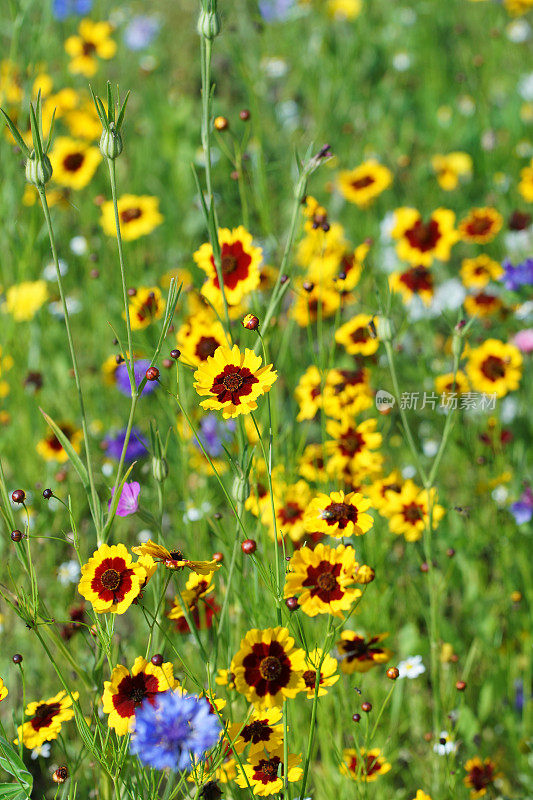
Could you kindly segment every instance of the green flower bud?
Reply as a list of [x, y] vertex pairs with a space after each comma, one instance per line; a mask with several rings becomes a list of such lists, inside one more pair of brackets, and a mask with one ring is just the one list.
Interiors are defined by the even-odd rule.
[[156, 458], [155, 456], [152, 460], [152, 472], [154, 479], [160, 483], [163, 483], [167, 477], [169, 472], [168, 464], [165, 458]]
[[104, 130], [100, 139], [99, 149], [104, 158], [113, 159], [117, 158], [121, 154], [123, 147], [122, 138], [120, 134], [115, 128], [113, 124], [111, 124], [108, 130]]
[[232, 490], [233, 497], [237, 504], [244, 504], [250, 493], [250, 488], [248, 478], [244, 476], [239, 476], [234, 479]]
[[27, 182], [37, 187], [42, 187], [51, 179], [53, 171], [50, 159], [44, 154], [42, 160], [37, 158], [37, 153], [33, 152], [26, 161], [25, 172]]
[[391, 341], [393, 337], [393, 331], [391, 322], [388, 318], [384, 317], [380, 317], [378, 320], [377, 332], [380, 339], [384, 342]]
[[211, 40], [219, 35], [221, 26], [218, 12], [214, 11], [202, 11], [200, 14], [197, 25], [197, 31], [199, 35], [207, 39]]

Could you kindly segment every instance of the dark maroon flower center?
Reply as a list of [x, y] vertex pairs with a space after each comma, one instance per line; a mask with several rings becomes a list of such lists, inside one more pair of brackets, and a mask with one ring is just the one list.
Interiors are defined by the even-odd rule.
[[355, 524], [357, 522], [358, 514], [357, 510], [354, 506], [344, 503], [331, 503], [322, 513], [322, 518], [326, 521], [328, 525], [332, 525], [337, 524], [339, 528], [344, 529], [350, 521]]
[[[250, 255], [245, 251], [241, 242], [238, 241], [231, 244], [223, 244], [221, 250], [221, 269], [224, 285], [230, 289], [234, 289], [240, 281], [245, 280], [249, 274], [249, 269], [252, 259]], [[214, 285], [218, 288], [220, 288], [215, 266], [214, 258], [211, 256], [211, 262], [215, 271], [213, 279]]]
[[423, 510], [421, 506], [413, 502], [403, 508], [403, 513], [405, 520], [413, 524], [423, 519]]
[[84, 57], [85, 56], [91, 56], [96, 50], [96, 44], [90, 41], [84, 40], [83, 43], [82, 48]]
[[37, 706], [34, 716], [31, 720], [32, 727], [37, 731], [48, 726], [52, 723], [53, 719], [60, 711], [60, 703], [42, 703]]
[[360, 190], [366, 188], [374, 183], [375, 179], [370, 175], [368, 175], [361, 178], [351, 181], [351, 185], [354, 190]]
[[481, 365], [481, 371], [488, 380], [495, 381], [504, 377], [505, 377], [506, 370], [505, 363], [501, 358], [494, 356], [488, 356]]
[[[365, 762], [362, 769], [362, 774], [368, 776], [380, 771], [380, 765], [379, 761], [375, 756], [365, 755], [364, 760]], [[349, 766], [350, 771], [357, 773], [358, 767], [357, 757], [354, 755], [351, 759]]]
[[210, 390], [216, 396], [219, 403], [225, 403], [229, 402], [235, 405], [240, 405], [242, 397], [250, 394], [252, 390], [252, 386], [258, 382], [258, 380], [247, 367], [240, 367], [230, 364], [225, 366], [223, 371], [216, 376]]
[[349, 663], [355, 659], [359, 661], [373, 661], [375, 656], [384, 653], [383, 648], [371, 646], [377, 644], [377, 638], [373, 637], [367, 642], [363, 637], [355, 635], [353, 639], [347, 640], [343, 640], [341, 648], [342, 652], [346, 655], [346, 659]]
[[205, 360], [209, 357], [213, 355], [216, 350], [221, 344], [213, 337], [201, 337], [197, 344], [195, 352], [200, 360]]
[[120, 221], [126, 224], [140, 218], [143, 213], [141, 209], [137, 207], [133, 207], [131, 208], [127, 208], [120, 212]]
[[405, 232], [405, 236], [412, 248], [425, 252], [433, 250], [441, 237], [438, 221], [432, 220], [425, 224], [420, 218], [412, 227]]
[[107, 569], [102, 575], [100, 579], [102, 586], [106, 589], [113, 591], [117, 589], [120, 584], [120, 573], [114, 569]]
[[295, 502], [287, 502], [284, 507], [279, 510], [278, 514], [281, 525], [292, 524], [303, 517], [304, 509]]
[[232, 255], [225, 255], [221, 260], [221, 266], [222, 272], [224, 276], [232, 274], [236, 270], [238, 266], [238, 260]]
[[320, 600], [326, 603], [343, 598], [343, 591], [339, 585], [337, 579], [341, 570], [341, 564], [332, 564], [326, 561], [321, 561], [316, 567], [312, 566], [308, 566], [307, 571], [307, 575], [302, 585], [310, 588], [311, 597], [318, 596]]
[[276, 756], [269, 759], [261, 759], [254, 770], [254, 780], [261, 781], [264, 785], [277, 779], [280, 766], [283, 772], [283, 765], [279, 757]]
[[356, 344], [362, 344], [368, 341], [369, 337], [369, 333], [365, 327], [359, 327], [354, 330], [350, 335], [352, 342]]
[[85, 159], [83, 154], [79, 152], [75, 152], [77, 153], [72, 153], [66, 156], [63, 161], [63, 165], [65, 169], [70, 172], [75, 172], [80, 169]]
[[133, 571], [127, 568], [125, 559], [118, 557], [116, 558], [106, 558], [97, 567], [91, 582], [91, 589], [103, 600], [107, 602], [117, 603], [123, 600], [132, 587], [132, 577]]
[[491, 764], [485, 764], [478, 766], [474, 766], [470, 771], [468, 775], [468, 779], [471, 786], [477, 791], [479, 791], [485, 788], [493, 782], [493, 768]]
[[117, 692], [113, 697], [113, 705], [121, 717], [128, 718], [132, 716], [135, 712], [135, 708], [142, 704], [144, 700], [148, 700], [151, 704], [159, 690], [159, 682], [156, 676], [141, 672], [136, 675], [127, 675], [120, 682], [117, 688]]
[[247, 685], [253, 687], [260, 698], [268, 694], [273, 695], [277, 694], [281, 689], [289, 684], [291, 676], [291, 663], [281, 644], [276, 641], [267, 643], [263, 642], [254, 644], [249, 653], [243, 658], [244, 676]]
[[243, 728], [240, 735], [244, 740], [246, 742], [251, 742], [255, 744], [262, 742], [268, 742], [268, 741], [272, 732], [272, 729], [265, 718], [264, 720], [255, 720], [251, 723]]
[[272, 681], [279, 677], [282, 667], [280, 660], [273, 656], [268, 656], [262, 660], [259, 666], [259, 670], [262, 677], [266, 680]]
[[425, 267], [417, 266], [401, 274], [400, 279], [401, 281], [411, 292], [416, 293], [423, 291], [433, 291], [433, 279], [430, 271]]
[[153, 319], [157, 314], [159, 307], [157, 299], [154, 292], [149, 292], [146, 298], [136, 310], [136, 315], [140, 322], [144, 321], [146, 319]]
[[466, 226], [466, 229], [469, 235], [474, 236], [485, 235], [492, 229], [492, 220], [486, 216], [477, 216], [476, 214]]
[[364, 444], [364, 439], [362, 435], [352, 428], [351, 428], [340, 436], [340, 448], [342, 453], [346, 456], [353, 456], [359, 452], [360, 452]]

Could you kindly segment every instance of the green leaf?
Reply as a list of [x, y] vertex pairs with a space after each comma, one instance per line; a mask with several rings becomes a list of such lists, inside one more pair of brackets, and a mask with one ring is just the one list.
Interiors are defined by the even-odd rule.
[[56, 108], [54, 108], [50, 125], [47, 139], [44, 151], [46, 155], [48, 153], [51, 145], [56, 113]]
[[120, 131], [122, 124], [123, 124], [126, 106], [130, 95], [130, 91], [128, 90], [124, 101], [118, 115], [116, 126], [117, 131]]
[[108, 80], [106, 85], [107, 99], [107, 115], [108, 123], [114, 123], [114, 107], [112, 94], [111, 85]]
[[9, 783], [2, 783], [0, 786], [0, 800], [28, 800], [30, 797], [29, 789], [28, 791], [23, 790], [18, 784]]
[[43, 409], [40, 408], [41, 413], [59, 441], [69, 457], [69, 459], [79, 476], [87, 493], [89, 494], [90, 488], [88, 474], [85, 466], [76, 452], [68, 439], [51, 417], [46, 414]]
[[[8, 742], [4, 737], [0, 735], [0, 765], [4, 770], [18, 779], [19, 783], [18, 785], [7, 784], [7, 786], [12, 786], [21, 793], [21, 785], [28, 790], [28, 797], [33, 783], [33, 777], [26, 768], [22, 760], [15, 749], [13, 745]], [[4, 796], [0, 793], [0, 798]]]
[[37, 120], [35, 110], [33, 104], [30, 104], [30, 122], [32, 133], [34, 148], [37, 154], [39, 161], [43, 161], [43, 152], [41, 139], [39, 126]]
[[22, 137], [17, 128], [3, 108], [0, 108], [0, 110], [4, 117], [6, 123], [17, 144], [25, 155], [26, 157], [30, 157], [30, 150], [24, 141]]

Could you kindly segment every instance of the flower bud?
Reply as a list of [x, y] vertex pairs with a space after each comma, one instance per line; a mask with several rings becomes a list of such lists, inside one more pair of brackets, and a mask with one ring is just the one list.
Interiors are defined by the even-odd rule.
[[233, 483], [232, 492], [233, 497], [237, 503], [244, 503], [249, 496], [250, 490], [248, 478], [243, 475], [236, 477]]
[[116, 129], [112, 123], [108, 130], [104, 130], [100, 139], [99, 148], [103, 157], [114, 160], [116, 158], [122, 153], [123, 145], [121, 134]]
[[167, 477], [169, 472], [168, 462], [163, 458], [158, 458], [154, 457], [152, 460], [152, 473], [155, 480], [160, 483], [163, 483]]
[[197, 25], [197, 31], [199, 35], [207, 39], [211, 40], [219, 35], [221, 26], [218, 12], [214, 11], [208, 11], [202, 10], [199, 17]]
[[392, 323], [388, 318], [384, 317], [380, 317], [378, 321], [377, 331], [380, 339], [384, 342], [391, 341], [393, 337]]
[[51, 179], [53, 171], [49, 157], [44, 154], [42, 159], [37, 158], [37, 153], [33, 152], [26, 161], [25, 172], [27, 182], [37, 187], [43, 187]]
[[375, 578], [375, 570], [368, 565], [361, 565], [357, 570], [355, 574], [355, 581], [360, 584], [367, 584], [372, 582]]
[[52, 776], [53, 781], [58, 784], [62, 784], [65, 783], [69, 775], [67, 766], [63, 765], [55, 770]]
[[243, 318], [242, 323], [243, 327], [249, 330], [257, 330], [259, 323], [259, 319], [254, 314], [248, 314]]

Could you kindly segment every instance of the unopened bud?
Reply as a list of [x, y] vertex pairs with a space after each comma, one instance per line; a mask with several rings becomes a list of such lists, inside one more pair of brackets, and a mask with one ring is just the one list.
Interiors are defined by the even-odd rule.
[[37, 187], [43, 187], [51, 179], [53, 171], [49, 157], [44, 154], [42, 159], [39, 159], [36, 153], [32, 152], [31, 156], [26, 160], [25, 173], [27, 182]]
[[243, 476], [239, 476], [234, 479], [232, 490], [232, 494], [234, 498], [237, 503], [244, 503], [249, 496], [250, 492], [249, 482], [247, 477]]
[[380, 339], [384, 342], [391, 341], [393, 337], [392, 336], [393, 331], [391, 322], [388, 318], [384, 317], [380, 317], [378, 321], [377, 330], [378, 335]]
[[197, 31], [199, 35], [207, 39], [211, 40], [219, 35], [221, 26], [218, 12], [214, 11], [203, 11], [200, 14], [197, 25]]
[[111, 124], [108, 130], [104, 130], [100, 139], [100, 151], [103, 157], [114, 160], [116, 158], [121, 154], [123, 148], [123, 144], [121, 135], [115, 128], [113, 124]]
[[152, 473], [154, 478], [157, 482], [162, 483], [166, 480], [169, 472], [169, 468], [166, 459], [162, 458], [158, 458], [154, 457], [152, 460]]

